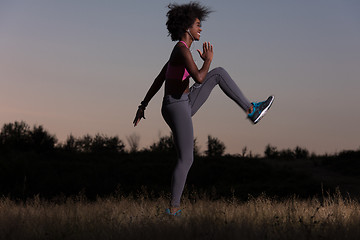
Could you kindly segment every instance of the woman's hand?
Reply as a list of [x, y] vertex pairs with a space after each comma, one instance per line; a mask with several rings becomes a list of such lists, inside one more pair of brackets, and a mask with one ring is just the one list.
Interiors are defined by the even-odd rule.
[[137, 125], [140, 121], [142, 117], [143, 118], [145, 119], [144, 112], [145, 110], [139, 107], [136, 113], [136, 115], [134, 121], [133, 120], [134, 127], [137, 126]]
[[207, 60], [211, 62], [213, 58], [213, 45], [210, 44], [210, 42], [204, 42], [203, 45], [203, 52], [202, 52], [198, 49], [197, 51], [202, 59], [205, 61]]

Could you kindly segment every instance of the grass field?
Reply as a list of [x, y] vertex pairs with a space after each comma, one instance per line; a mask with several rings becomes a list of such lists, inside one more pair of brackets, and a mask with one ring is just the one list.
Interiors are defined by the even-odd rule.
[[36, 197], [21, 203], [5, 198], [0, 199], [0, 239], [100, 239], [262, 239], [360, 239], [360, 206], [358, 201], [343, 197], [339, 194], [319, 199], [300, 200], [295, 197], [283, 200], [272, 199], [265, 196], [249, 199], [243, 202], [232, 199], [211, 201], [206, 198], [201, 198], [196, 201], [183, 199], [183, 215], [179, 217], [172, 217], [162, 214], [167, 206], [166, 198], [151, 199], [144, 197], [111, 197], [88, 201], [82, 197], [68, 198], [60, 200], [48, 201], [42, 200]]

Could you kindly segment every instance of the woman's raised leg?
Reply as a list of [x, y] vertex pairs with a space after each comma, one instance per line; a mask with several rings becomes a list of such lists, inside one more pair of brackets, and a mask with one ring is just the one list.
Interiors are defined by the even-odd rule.
[[226, 95], [234, 101], [246, 112], [253, 106], [249, 101], [243, 94], [237, 85], [230, 76], [224, 68], [218, 67], [208, 72], [206, 78], [202, 84], [198, 84], [196, 83], [191, 87], [189, 97], [190, 98], [192, 113], [191, 111], [192, 117], [204, 103], [207, 99], [215, 86], [218, 85]]

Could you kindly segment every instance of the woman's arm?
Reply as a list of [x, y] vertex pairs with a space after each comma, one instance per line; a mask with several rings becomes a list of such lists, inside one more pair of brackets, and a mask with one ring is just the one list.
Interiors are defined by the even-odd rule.
[[197, 67], [189, 50], [185, 47], [181, 47], [181, 52], [184, 58], [185, 66], [187, 70], [191, 76], [194, 80], [196, 82], [201, 84], [204, 81], [207, 74], [209, 70], [213, 57], [213, 47], [209, 42], [205, 42], [203, 45], [203, 53], [199, 50], [197, 50], [200, 56], [203, 60], [204, 62], [200, 70]]
[[159, 91], [163, 84], [165, 80], [165, 76], [167, 68], [168, 63], [166, 63], [159, 74], [155, 79], [153, 83], [147, 93], [143, 101], [142, 102], [146, 104], [145, 107], [147, 106], [147, 105], [156, 93]]
[[145, 96], [145, 97], [138, 109], [134, 120], [133, 122], [134, 126], [137, 126], [142, 117], [143, 118], [145, 119], [144, 112], [148, 104], [155, 94], [159, 91], [163, 84], [165, 80], [165, 76], [167, 68], [167, 64], [169, 63], [166, 63], [159, 74], [155, 79], [150, 88]]

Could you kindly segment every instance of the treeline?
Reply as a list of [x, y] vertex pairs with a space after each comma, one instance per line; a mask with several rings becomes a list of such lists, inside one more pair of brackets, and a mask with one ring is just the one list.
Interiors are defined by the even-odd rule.
[[[91, 198], [117, 193], [122, 194], [136, 194], [145, 188], [153, 195], [157, 195], [169, 192], [172, 171], [176, 163], [176, 150], [171, 135], [162, 137], [147, 148], [139, 149], [139, 137], [135, 134], [127, 137], [128, 147], [121, 139], [100, 134], [94, 136], [86, 135], [79, 137], [69, 136], [64, 143], [59, 142], [55, 135], [51, 134], [41, 126], [30, 126], [24, 122], [7, 123], [1, 128], [0, 137], [0, 195], [21, 199], [38, 195], [47, 198], [76, 195], [80, 192]], [[224, 143], [215, 137], [208, 136], [207, 149], [202, 153], [199, 149], [195, 138], [194, 147], [195, 160], [188, 176], [186, 190], [187, 194], [195, 197], [201, 193], [216, 197], [236, 197], [241, 199], [262, 194], [283, 197], [293, 195], [301, 197], [309, 197], [322, 194], [324, 190], [334, 191], [337, 187], [356, 196], [360, 191], [360, 150], [352, 151], [344, 151], [331, 155], [317, 156], [300, 147], [293, 149], [279, 150], [275, 147], [270, 145], [266, 146], [263, 157], [253, 154], [244, 147], [240, 154], [234, 155], [224, 154], [226, 148]]]
[[[117, 136], [108, 136], [101, 134], [97, 134], [94, 136], [87, 134], [81, 137], [74, 137], [71, 133], [63, 143], [59, 142], [56, 136], [50, 133], [41, 125], [35, 125], [31, 128], [27, 123], [15, 121], [14, 123], [3, 124], [0, 134], [0, 152], [22, 152], [26, 151], [47, 152], [57, 150], [62, 150], [71, 152], [92, 153], [118, 153], [122, 154], [126, 153], [130, 154], [140, 152], [169, 153], [175, 153], [175, 146], [173, 140], [172, 135], [160, 137], [158, 141], [153, 143], [147, 148], [139, 149], [140, 136], [133, 134], [126, 137], [128, 146]], [[277, 147], [268, 144], [265, 148], [264, 157], [272, 159], [285, 159], [289, 160], [298, 159], [304, 159], [322, 157], [315, 154], [311, 153], [306, 149], [298, 146], [293, 149], [278, 150]], [[220, 157], [224, 155], [226, 147], [222, 141], [215, 137], [208, 135], [208, 139], [206, 145], [207, 148], [202, 154], [195, 138], [194, 142], [194, 156]], [[237, 156], [251, 158], [261, 158], [260, 154], [254, 154], [244, 146], [241, 151]], [[348, 154], [355, 151], [343, 151], [330, 155], [326, 154], [325, 156], [333, 156]]]
[[[74, 137], [72, 134], [68, 136], [64, 143], [59, 143], [55, 135], [51, 134], [40, 125], [39, 126], [35, 125], [31, 128], [29, 125], [22, 121], [20, 122], [17, 121], [13, 123], [4, 124], [0, 133], [0, 151], [3, 152], [31, 151], [40, 152], [48, 152], [56, 150], [60, 150], [72, 152], [91, 153], [118, 153], [155, 152], [159, 152], [166, 153], [175, 151], [175, 146], [171, 135], [160, 137], [159, 141], [152, 144], [149, 148], [139, 149], [139, 143], [140, 137], [134, 134], [127, 137], [129, 148], [127, 151], [124, 142], [117, 136], [111, 136], [111, 137], [101, 134], [97, 134], [94, 136], [87, 134], [81, 137]], [[224, 154], [226, 148], [224, 143], [217, 138], [208, 135], [207, 149], [204, 153], [208, 156], [220, 156]], [[201, 154], [195, 138], [194, 143], [194, 153], [196, 156]]]
[[27, 124], [22, 121], [21, 122], [17, 122], [6, 124], [2, 127], [0, 134], [0, 152], [24, 152], [28, 151], [43, 152], [50, 152], [57, 149], [72, 152], [109, 152], [124, 153], [125, 146], [121, 140], [117, 136], [113, 137], [107, 137], [107, 136], [98, 134], [93, 137], [88, 135], [78, 138], [76, 138], [71, 134], [64, 143], [58, 143], [56, 136], [51, 134], [43, 128], [43, 126], [38, 126], [34, 125], [32, 128]]

